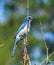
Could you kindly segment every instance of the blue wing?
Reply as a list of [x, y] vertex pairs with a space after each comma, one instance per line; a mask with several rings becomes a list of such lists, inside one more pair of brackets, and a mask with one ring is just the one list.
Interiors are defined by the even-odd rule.
[[15, 35], [14, 39], [19, 32], [20, 31], [25, 27], [25, 24], [22, 24], [15, 34]]

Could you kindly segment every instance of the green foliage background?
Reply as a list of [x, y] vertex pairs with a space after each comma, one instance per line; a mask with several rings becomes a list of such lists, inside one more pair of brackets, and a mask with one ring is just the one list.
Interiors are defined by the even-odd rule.
[[[22, 60], [22, 52], [24, 48], [24, 45], [22, 43], [24, 42], [21, 41], [19, 42], [16, 53], [14, 58], [11, 57], [13, 47], [15, 39], [14, 41], [14, 37], [15, 33], [22, 23], [26, 15], [27, 14], [21, 15], [19, 15], [15, 12], [17, 11], [17, 7], [23, 6], [26, 10], [26, 0], [10, 0], [15, 3], [12, 5], [12, 3], [6, 3], [5, 7], [7, 8], [5, 9], [11, 11], [11, 14], [9, 18], [6, 22], [7, 23], [1, 24], [0, 25], [0, 44], [4, 44], [2, 45], [4, 46], [0, 47], [0, 65], [23, 65], [19, 63], [21, 62], [20, 61]], [[52, 31], [50, 32], [54, 33], [54, 0], [48, 0], [50, 1], [46, 4], [42, 1], [44, 0], [39, 0], [39, 4], [37, 1], [38, 0], [30, 0], [30, 15], [34, 17], [35, 18], [31, 24], [31, 30], [28, 36], [28, 53], [30, 54], [32, 50], [32, 48], [36, 45], [37, 47], [37, 45], [41, 46], [43, 53], [46, 53], [45, 47], [43, 43], [45, 43], [43, 41], [36, 38], [32, 35], [33, 29], [34, 27], [35, 29], [35, 26], [39, 27], [40, 30], [40, 24], [39, 24], [41, 20], [42, 25], [46, 24], [50, 27], [45, 30], [42, 30], [46, 32], [48, 31]], [[42, 10], [46, 11], [46, 14], [42, 16], [38, 17], [37, 15], [36, 17], [36, 12], [40, 9], [44, 9]], [[54, 55], [50, 58], [53, 60], [54, 60]], [[54, 51], [54, 49], [53, 49], [49, 52]], [[42, 61], [42, 59], [39, 60]], [[25, 12], [26, 14], [26, 11]], [[44, 59], [44, 56], [43, 57]]]

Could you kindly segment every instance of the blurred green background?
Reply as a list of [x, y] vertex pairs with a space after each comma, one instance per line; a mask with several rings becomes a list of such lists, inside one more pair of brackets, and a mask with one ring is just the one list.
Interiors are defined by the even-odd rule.
[[[30, 0], [30, 15], [34, 17], [34, 19], [31, 24], [31, 30], [28, 36], [28, 53], [30, 56], [32, 65], [36, 64], [39, 65], [40, 65], [40, 64], [46, 57], [46, 50], [45, 45], [43, 40], [45, 40], [49, 49], [49, 54], [51, 54], [54, 50], [54, 0]], [[26, 6], [27, 1], [25, 0], [0, 0], [0, 65], [23, 65], [19, 62], [22, 60], [22, 55], [24, 47], [24, 45], [22, 41], [19, 42], [16, 53], [13, 59], [11, 56], [14, 43], [15, 39], [14, 41], [14, 37], [15, 33], [20, 26], [23, 22], [23, 21], [26, 16], [27, 8], [26, 9], [27, 4]], [[53, 54], [50, 58], [52, 65], [54, 65], [54, 56]], [[40, 25], [40, 21], [42, 24], [43, 25]], [[46, 63], [42, 64], [45, 65], [46, 65]], [[42, 27], [42, 31], [41, 33], [41, 29]]]

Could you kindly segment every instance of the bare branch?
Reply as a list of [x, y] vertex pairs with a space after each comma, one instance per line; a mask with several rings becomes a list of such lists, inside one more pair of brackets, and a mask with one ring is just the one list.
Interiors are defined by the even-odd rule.
[[[48, 59], [46, 58], [39, 64], [41, 65]], [[53, 52], [47, 57], [50, 58], [54, 53], [54, 52]]]

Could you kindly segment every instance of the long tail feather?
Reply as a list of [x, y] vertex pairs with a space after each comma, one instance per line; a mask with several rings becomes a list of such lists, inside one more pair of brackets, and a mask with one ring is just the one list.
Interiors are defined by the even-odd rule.
[[16, 39], [15, 42], [12, 53], [12, 57], [14, 57], [16, 51], [17, 45], [19, 41], [20, 40]]

